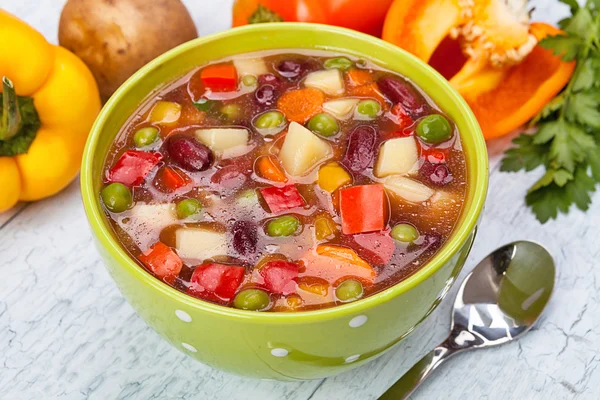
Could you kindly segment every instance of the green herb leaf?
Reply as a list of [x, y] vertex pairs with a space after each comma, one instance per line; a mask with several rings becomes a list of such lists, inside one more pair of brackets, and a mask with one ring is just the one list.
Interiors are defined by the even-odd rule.
[[574, 14], [578, 11], [580, 7], [577, 1], [578, 0], [558, 0], [561, 2], [565, 4], [570, 7], [571, 13]]
[[566, 129], [563, 121], [559, 120], [545, 123], [541, 125], [536, 133], [533, 138], [533, 144], [544, 144], [555, 138], [557, 134]]
[[540, 41], [539, 45], [544, 48], [552, 51], [554, 55], [560, 56], [565, 61], [573, 61], [581, 50], [585, 45], [584, 40], [577, 36], [571, 35], [556, 35], [547, 37]]
[[595, 181], [586, 173], [585, 169], [579, 168], [572, 179], [562, 187], [553, 182], [536, 190], [530, 191], [526, 197], [526, 202], [532, 209], [538, 220], [543, 223], [556, 218], [559, 212], [568, 213], [571, 204], [575, 204], [580, 210], [587, 211], [591, 202], [591, 195], [595, 190]]
[[551, 116], [562, 108], [564, 104], [565, 98], [563, 94], [559, 94], [546, 105], [539, 114], [535, 116], [530, 123], [531, 128], [536, 125], [541, 121], [545, 120], [551, 117]]
[[588, 92], [583, 92], [572, 95], [567, 103], [566, 110], [566, 116], [572, 121], [595, 128], [600, 128], [600, 104], [598, 100], [597, 94], [593, 94]]
[[515, 172], [521, 170], [530, 171], [540, 166], [545, 164], [548, 150], [546, 146], [537, 145], [533, 143], [533, 136], [528, 134], [522, 134], [512, 141], [517, 147], [508, 150], [503, 159], [501, 165], [500, 170], [506, 172]]
[[582, 38], [586, 38], [593, 34], [595, 26], [593, 18], [591, 13], [589, 9], [584, 7], [579, 9], [574, 15], [569, 24], [565, 27], [565, 31], [570, 34], [578, 36]]
[[584, 91], [592, 88], [594, 84], [594, 73], [595, 75], [594, 60], [592, 59], [588, 59], [580, 65], [572, 79], [574, 80], [573, 85], [573, 91], [575, 92]]
[[591, 171], [593, 179], [597, 182], [600, 183], [600, 158], [596, 150], [593, 153], [589, 154], [589, 158], [588, 156]]

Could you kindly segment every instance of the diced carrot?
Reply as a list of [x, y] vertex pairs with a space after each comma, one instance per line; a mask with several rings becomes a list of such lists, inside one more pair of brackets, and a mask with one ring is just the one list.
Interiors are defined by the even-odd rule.
[[288, 181], [288, 179], [274, 158], [274, 156], [263, 156], [258, 159], [256, 163], [257, 171], [258, 175], [266, 179], [276, 182], [284, 183]]
[[[316, 251], [312, 250], [306, 253], [301, 260], [305, 268], [300, 277], [313, 277], [323, 279], [332, 284], [349, 277], [359, 279], [366, 284], [372, 284], [376, 275], [376, 271], [352, 249], [335, 245], [324, 244], [317, 246]], [[299, 279], [299, 284], [303, 279]]]
[[370, 274], [374, 276], [375, 272], [371, 266], [365, 261], [361, 258], [358, 255], [355, 251], [349, 248], [339, 246], [329, 245], [319, 245], [316, 250], [317, 254], [328, 257], [337, 259], [341, 261], [350, 263], [357, 266], [370, 270]]
[[177, 254], [169, 247], [161, 242], [158, 242], [151, 247], [149, 251], [139, 256], [140, 261], [142, 261], [147, 268], [159, 278], [169, 283], [173, 282], [182, 269], [183, 263]]
[[287, 119], [302, 124], [306, 123], [310, 118], [322, 111], [322, 106], [325, 101], [325, 94], [320, 90], [312, 88], [306, 88], [289, 91], [287, 92], [280, 97], [277, 103], [278, 109], [283, 112]]
[[349, 86], [354, 87], [369, 84], [374, 82], [373, 74], [366, 70], [354, 68], [348, 71], [347, 74], [348, 82]]
[[173, 192], [182, 187], [186, 185], [190, 182], [190, 178], [184, 173], [168, 167], [166, 167], [161, 170], [160, 175], [161, 182], [167, 192]]
[[325, 296], [329, 293], [330, 283], [326, 280], [321, 278], [309, 276], [305, 276], [298, 279], [298, 288], [305, 291], [321, 296]]

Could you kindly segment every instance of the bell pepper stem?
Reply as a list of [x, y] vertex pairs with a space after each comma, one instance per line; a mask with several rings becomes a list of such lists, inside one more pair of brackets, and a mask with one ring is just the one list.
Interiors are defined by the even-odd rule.
[[3, 93], [2, 100], [2, 118], [0, 121], [0, 141], [8, 140], [15, 136], [19, 131], [22, 119], [21, 116], [18, 99], [12, 81], [6, 77], [2, 77]]

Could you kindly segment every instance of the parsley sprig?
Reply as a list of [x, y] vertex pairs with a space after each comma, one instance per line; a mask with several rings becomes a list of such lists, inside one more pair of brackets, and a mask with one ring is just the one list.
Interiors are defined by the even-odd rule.
[[566, 61], [577, 61], [577, 67], [567, 87], [547, 105], [531, 122], [532, 126], [537, 125], [538, 129], [534, 134], [522, 134], [513, 140], [515, 146], [507, 151], [501, 165], [501, 171], [514, 172], [521, 170], [530, 171], [541, 166], [547, 171], [529, 190], [526, 196], [526, 202], [532, 209], [538, 220], [543, 223], [555, 218], [561, 213], [567, 214], [573, 204], [583, 211], [588, 210], [591, 202], [591, 196], [600, 180], [600, 0], [588, 0], [585, 6], [580, 6], [576, 0], [558, 0], [570, 7], [572, 16], [558, 23], [566, 34], [548, 37], [540, 42], [541, 46], [560, 56]]

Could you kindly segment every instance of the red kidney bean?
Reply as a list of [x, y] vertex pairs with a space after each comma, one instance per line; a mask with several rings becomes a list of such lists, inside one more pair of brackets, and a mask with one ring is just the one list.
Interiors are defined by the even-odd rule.
[[223, 189], [231, 190], [232, 191], [237, 189], [243, 186], [247, 179], [247, 177], [244, 173], [242, 167], [235, 164], [230, 164], [218, 170], [211, 178], [211, 182], [218, 185]]
[[269, 74], [264, 74], [259, 76], [258, 79], [258, 83], [261, 85], [269, 84], [270, 85], [277, 86], [280, 82], [278, 78], [273, 74], [271, 73], [267, 73]]
[[167, 141], [166, 148], [169, 155], [172, 160], [181, 167], [189, 171], [204, 171], [210, 167], [214, 160], [214, 156], [209, 148], [194, 138], [189, 136], [173, 136]]
[[350, 133], [348, 141], [346, 153], [342, 161], [343, 165], [353, 172], [358, 173], [362, 172], [372, 164], [374, 156], [375, 145], [377, 133], [373, 127], [365, 125], [362, 125], [357, 127]]
[[284, 77], [290, 79], [294, 79], [299, 77], [302, 72], [302, 64], [295, 60], [283, 60], [278, 64], [276, 68], [279, 74]]
[[255, 92], [255, 97], [254, 95], [256, 101], [259, 105], [270, 106], [274, 104], [276, 95], [275, 89], [274, 85], [266, 84], [259, 87]]
[[452, 181], [453, 177], [448, 168], [446, 164], [434, 164], [426, 160], [420, 170], [421, 175], [423, 175], [428, 181], [434, 185], [438, 186], [442, 186], [446, 185]]
[[249, 221], [236, 221], [233, 226], [232, 229], [233, 246], [236, 252], [245, 257], [255, 255], [258, 238], [256, 225]]
[[377, 85], [382, 92], [393, 104], [401, 104], [410, 117], [415, 120], [424, 116], [430, 113], [431, 108], [421, 93], [411, 84], [405, 80], [389, 76], [384, 76], [378, 80]]

